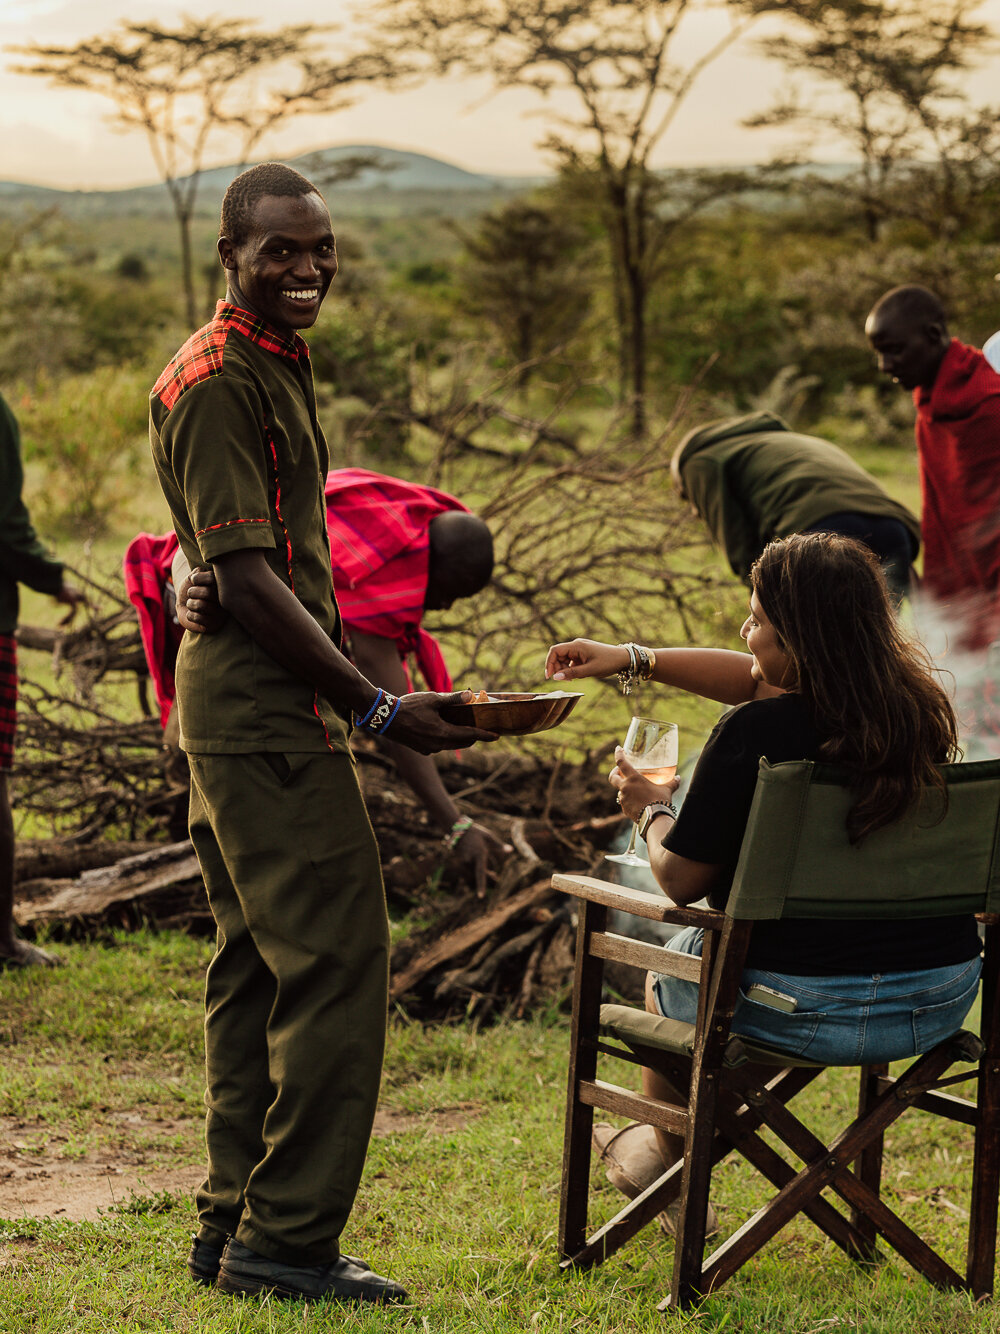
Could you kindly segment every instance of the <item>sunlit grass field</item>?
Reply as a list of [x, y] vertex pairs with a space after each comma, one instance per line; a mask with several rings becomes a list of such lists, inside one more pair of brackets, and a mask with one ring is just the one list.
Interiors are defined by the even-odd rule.
[[[530, 1021], [481, 1030], [470, 1024], [418, 1026], [398, 1012], [391, 1022], [378, 1129], [344, 1246], [408, 1286], [409, 1305], [388, 1312], [232, 1298], [192, 1285], [183, 1266], [195, 1217], [189, 1193], [138, 1190], [91, 1223], [9, 1217], [0, 1221], [0, 1333], [5, 1334], [104, 1334], [125, 1329], [200, 1334], [336, 1330], [495, 1334], [574, 1330], [640, 1334], [665, 1327], [655, 1307], [668, 1288], [673, 1244], [649, 1227], [617, 1256], [588, 1274], [562, 1275], [555, 1253], [567, 1036], [567, 1018], [557, 1008]], [[0, 978], [0, 1116], [8, 1129], [4, 1151], [59, 1159], [140, 1162], [148, 1169], [201, 1165], [201, 990], [209, 945], [180, 935], [138, 933], [106, 943], [55, 946], [67, 966], [57, 972]], [[1000, 1322], [992, 1308], [975, 1309], [960, 1295], [939, 1294], [891, 1260], [874, 1277], [854, 1268], [805, 1220], [782, 1233], [767, 1250], [694, 1314], [666, 1318], [669, 1328], [768, 1334], [820, 1334], [841, 1329], [873, 1334], [986, 1334]], [[961, 1269], [971, 1147], [970, 1132], [911, 1114], [889, 1132], [885, 1195]], [[717, 1170], [712, 1193], [726, 1236], [763, 1200], [747, 1168], [727, 1163]], [[846, 1119], [855, 1100], [848, 1076], [829, 1071], [806, 1097], [819, 1124]], [[594, 1218], [610, 1217], [620, 1199], [595, 1170]]]
[[[382, 1093], [388, 1129], [375, 1137], [346, 1247], [407, 1285], [413, 1300], [402, 1311], [374, 1312], [230, 1299], [192, 1286], [183, 1265], [195, 1216], [189, 1194], [158, 1191], [126, 1197], [95, 1222], [0, 1219], [0, 1334], [87, 1334], [125, 1329], [214, 1333], [326, 1329], [504, 1333], [518, 1331], [653, 1331], [664, 1327], [655, 1307], [668, 1288], [673, 1244], [649, 1228], [621, 1254], [588, 1275], [561, 1275], [555, 1257], [567, 1021], [562, 1007], [525, 1023], [504, 1023], [484, 1031], [466, 1023], [422, 1027], [394, 1015]], [[209, 945], [180, 935], [140, 933], [109, 942], [58, 945], [67, 967], [54, 973], [0, 977], [0, 1129], [17, 1122], [18, 1155], [36, 1151], [65, 1162], [100, 1161], [117, 1153], [153, 1169], [196, 1169], [202, 1160], [201, 998]], [[668, 1320], [678, 1328], [798, 1334], [992, 1331], [1000, 1328], [1000, 1314], [936, 1292], [890, 1261], [874, 1279], [855, 1269], [805, 1221], [791, 1229], [697, 1313]], [[960, 1268], [971, 1144], [967, 1131], [914, 1117], [889, 1135], [886, 1194], [905, 1203], [915, 1226], [942, 1240], [951, 1263]], [[89, 539], [39, 526], [67, 563], [100, 583], [119, 566], [124, 547], [137, 530], [164, 531], [168, 519], [137, 435], [134, 458], [121, 473], [108, 529]], [[545, 753], [577, 756], [621, 735], [630, 707], [608, 686], [588, 682], [578, 715], [583, 740], [568, 744], [556, 734], [531, 741]], [[860, 440], [844, 441], [892, 494], [917, 507], [916, 464], [910, 449]], [[680, 722], [682, 758], [696, 752], [719, 710], [714, 706], [645, 687], [640, 708]], [[712, 1194], [727, 1234], [761, 1201], [745, 1170], [726, 1164], [718, 1172]], [[854, 1099], [846, 1077], [832, 1072], [804, 1095], [821, 1122], [841, 1120]], [[711, 642], [737, 648], [742, 595], [735, 582], [708, 631]], [[23, 599], [22, 622], [54, 625], [61, 611], [50, 600], [28, 592]], [[636, 627], [636, 638], [655, 645], [683, 642], [676, 622]], [[51, 664], [42, 654], [23, 654], [23, 673], [53, 684]], [[595, 1173], [595, 1213], [608, 1217], [619, 1202]], [[52, 479], [29, 458], [27, 499]], [[116, 708], [136, 708], [134, 685], [114, 687]], [[538, 676], [524, 687], [539, 687], [545, 643], [538, 640]], [[721, 558], [706, 545], [703, 559], [721, 567]], [[629, 598], [629, 571], [622, 570], [621, 597]]]

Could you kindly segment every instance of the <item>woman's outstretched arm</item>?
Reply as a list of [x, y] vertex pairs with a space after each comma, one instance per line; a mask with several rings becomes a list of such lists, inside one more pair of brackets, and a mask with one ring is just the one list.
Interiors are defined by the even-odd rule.
[[[685, 647], [655, 649], [656, 665], [650, 679], [728, 705], [734, 705], [756, 698], [781, 692], [754, 679], [751, 674], [753, 659], [749, 653], [723, 649]], [[551, 646], [546, 659], [545, 678], [561, 682], [590, 677], [610, 677], [629, 667], [629, 654], [625, 648], [584, 639], [576, 639]]]

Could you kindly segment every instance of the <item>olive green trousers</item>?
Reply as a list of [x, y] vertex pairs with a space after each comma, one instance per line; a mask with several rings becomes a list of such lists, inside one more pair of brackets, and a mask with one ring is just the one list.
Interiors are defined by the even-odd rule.
[[206, 980], [207, 1179], [197, 1194], [201, 1240], [219, 1247], [229, 1235], [269, 1258], [298, 1265], [333, 1261], [359, 1185], [374, 1117], [384, 1051], [387, 1006], [388, 926], [377, 847], [349, 754], [329, 753], [190, 754], [191, 786], [190, 830], [217, 925], [217, 945]]

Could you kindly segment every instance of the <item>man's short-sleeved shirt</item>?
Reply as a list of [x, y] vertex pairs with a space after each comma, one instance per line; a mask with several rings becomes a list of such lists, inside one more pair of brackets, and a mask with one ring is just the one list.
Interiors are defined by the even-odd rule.
[[[245, 310], [220, 301], [214, 319], [186, 342], [158, 379], [150, 397], [150, 439], [154, 463], [183, 552], [192, 565], [209, 564], [231, 551], [262, 549], [269, 566], [339, 647], [342, 627], [333, 592], [324, 489], [330, 456], [318, 422], [308, 349], [298, 334], [289, 339]], [[345, 715], [281, 665], [231, 617], [216, 635], [184, 635], [175, 670], [183, 746], [194, 753], [348, 750], [349, 725]]]

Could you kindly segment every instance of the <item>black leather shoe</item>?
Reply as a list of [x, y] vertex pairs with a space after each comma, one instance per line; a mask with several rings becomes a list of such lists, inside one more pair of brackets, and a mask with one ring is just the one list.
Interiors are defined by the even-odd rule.
[[318, 1299], [330, 1297], [340, 1301], [390, 1303], [407, 1301], [408, 1295], [403, 1286], [373, 1272], [364, 1264], [343, 1254], [333, 1263], [313, 1266], [298, 1266], [272, 1260], [248, 1248], [234, 1239], [230, 1239], [223, 1253], [217, 1281], [219, 1289], [232, 1294], [252, 1294], [268, 1292], [285, 1299]]
[[187, 1265], [191, 1278], [196, 1282], [204, 1286], [212, 1286], [216, 1282], [223, 1253], [221, 1248], [212, 1246], [193, 1235], [191, 1249], [188, 1256]]

